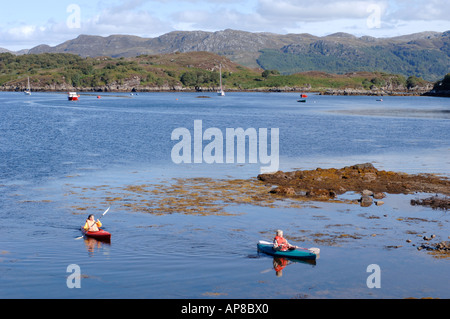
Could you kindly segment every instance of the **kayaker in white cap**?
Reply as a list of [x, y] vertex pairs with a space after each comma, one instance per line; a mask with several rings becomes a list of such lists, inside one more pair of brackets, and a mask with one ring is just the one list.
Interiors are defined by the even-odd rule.
[[276, 250], [285, 251], [295, 249], [299, 247], [289, 244], [288, 242], [283, 236], [283, 231], [281, 230], [276, 230], [276, 235], [273, 241], [274, 249]]

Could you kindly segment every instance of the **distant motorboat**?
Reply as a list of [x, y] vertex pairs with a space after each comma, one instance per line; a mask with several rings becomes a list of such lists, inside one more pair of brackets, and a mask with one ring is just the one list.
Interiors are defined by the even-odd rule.
[[301, 102], [304, 103], [307, 101], [304, 99], [300, 100], [297, 100], [297, 102]]
[[29, 76], [28, 79], [28, 83], [27, 88], [24, 92], [24, 94], [29, 95], [31, 95], [31, 90]]
[[79, 95], [75, 92], [69, 92], [68, 95], [68, 100], [71, 101], [77, 101], [79, 97]]

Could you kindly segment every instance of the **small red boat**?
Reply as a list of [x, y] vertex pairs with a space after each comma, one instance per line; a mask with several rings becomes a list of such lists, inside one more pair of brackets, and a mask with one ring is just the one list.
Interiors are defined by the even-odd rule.
[[102, 241], [110, 241], [111, 237], [111, 234], [108, 232], [102, 229], [99, 229], [99, 231], [86, 231], [82, 226], [81, 230], [86, 237], [88, 237], [96, 239]]
[[77, 101], [79, 97], [79, 95], [75, 92], [69, 92], [68, 95], [68, 100], [71, 101]]

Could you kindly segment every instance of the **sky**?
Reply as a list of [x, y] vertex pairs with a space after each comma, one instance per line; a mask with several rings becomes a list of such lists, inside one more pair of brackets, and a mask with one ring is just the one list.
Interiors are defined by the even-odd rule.
[[186, 31], [201, 30], [210, 32], [232, 29], [253, 32], [268, 32], [281, 34], [294, 33], [309, 33], [318, 37], [338, 32], [344, 32], [359, 36], [390, 37], [426, 31], [434, 31], [441, 32], [450, 30], [450, 0], [275, 0], [111, 0], [21, 0], [17, 1], [1, 0], [0, 11], [0, 47], [15, 51], [22, 49], [29, 49], [40, 44], [45, 44], [53, 46], [75, 38], [81, 34], [108, 36], [114, 34], [126, 34], [144, 37], [156, 37], [172, 31]]

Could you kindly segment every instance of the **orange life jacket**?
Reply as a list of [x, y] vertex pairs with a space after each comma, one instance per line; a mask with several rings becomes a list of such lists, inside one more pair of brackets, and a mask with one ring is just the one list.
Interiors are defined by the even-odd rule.
[[274, 239], [274, 244], [275, 242], [278, 246], [278, 249], [282, 251], [284, 251], [288, 250], [289, 246], [287, 240], [285, 238], [278, 236], [277, 235]]
[[103, 226], [101, 225], [103, 224], [99, 221], [95, 222], [95, 221], [86, 220], [86, 222], [83, 228], [86, 230], [93, 231], [99, 231], [99, 227]]

